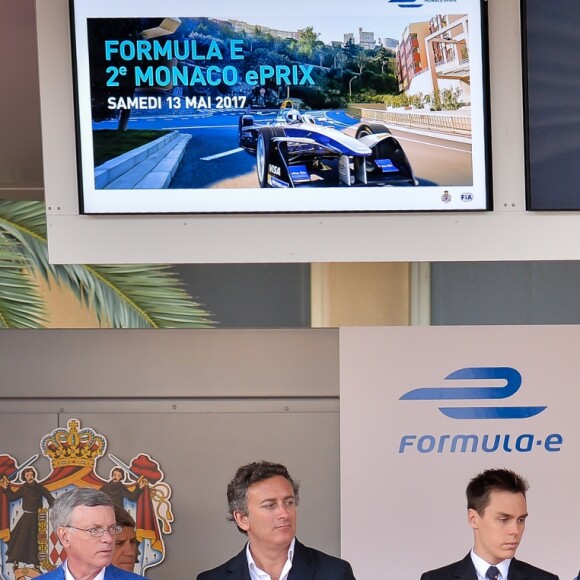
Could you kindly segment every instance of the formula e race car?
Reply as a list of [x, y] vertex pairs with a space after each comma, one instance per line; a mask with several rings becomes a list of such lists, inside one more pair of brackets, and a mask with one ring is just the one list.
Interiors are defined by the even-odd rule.
[[265, 124], [256, 124], [252, 115], [246, 114], [239, 118], [238, 135], [239, 145], [247, 151], [256, 155], [256, 167], [260, 187], [338, 186], [342, 184], [349, 186], [362, 186], [371, 185], [382, 186], [403, 185], [413, 186], [418, 184], [406, 155], [398, 140], [393, 136], [387, 126], [379, 123], [362, 123], [357, 127], [355, 138], [331, 127], [318, 124], [312, 116], [300, 113], [297, 109], [281, 109], [272, 122]]

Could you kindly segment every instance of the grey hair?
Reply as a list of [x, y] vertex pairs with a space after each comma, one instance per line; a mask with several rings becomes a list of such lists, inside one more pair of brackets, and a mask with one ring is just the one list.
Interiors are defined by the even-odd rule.
[[81, 506], [91, 507], [106, 506], [110, 507], [114, 509], [113, 503], [109, 496], [99, 490], [88, 488], [81, 488], [77, 487], [58, 497], [50, 509], [50, 516], [53, 527], [55, 530], [61, 527], [66, 527], [70, 525], [73, 511], [76, 507]]

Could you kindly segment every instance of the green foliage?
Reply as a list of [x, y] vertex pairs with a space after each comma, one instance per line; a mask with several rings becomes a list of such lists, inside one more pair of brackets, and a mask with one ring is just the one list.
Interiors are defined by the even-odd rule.
[[438, 88], [432, 92], [430, 100], [431, 110], [436, 111], [440, 111], [442, 107], [441, 92]]
[[459, 89], [444, 89], [442, 92], [442, 110], [456, 110], [460, 108], [461, 104], [459, 101], [460, 91]]
[[409, 95], [405, 93], [401, 93], [397, 95], [382, 95], [381, 97], [386, 106], [396, 108], [412, 107], [418, 109], [424, 108], [426, 104], [430, 104], [430, 109], [434, 111], [453, 110], [459, 109], [462, 105], [459, 100], [460, 94], [460, 89], [446, 89], [440, 90], [438, 89], [429, 94], [418, 93], [414, 95]]
[[418, 109], [423, 108], [426, 101], [425, 94], [424, 96], [421, 92], [409, 96], [410, 104], [411, 106]]
[[349, 39], [342, 47], [342, 51], [345, 56], [347, 61], [351, 61], [355, 59], [357, 55], [361, 50], [360, 46], [356, 45], [353, 39]]
[[402, 93], [394, 95], [383, 95], [383, 101], [387, 107], [400, 108], [410, 106], [410, 100], [409, 96], [405, 93]]
[[[337, 42], [328, 45], [318, 40], [319, 34], [312, 26], [302, 29], [297, 39], [275, 37], [264, 29], [257, 26], [250, 30], [236, 32], [223, 24], [216, 23], [208, 19], [198, 18], [186, 23], [180, 38], [195, 38], [202, 50], [212, 39], [221, 44], [226, 37], [243, 39], [243, 59], [230, 63], [239, 70], [239, 78], [244, 79], [248, 71], [254, 71], [263, 66], [294, 66], [302, 64], [313, 65], [312, 75], [315, 85], [294, 85], [290, 87], [290, 96], [300, 98], [311, 108], [338, 108], [346, 105], [350, 87], [353, 93], [362, 87], [370, 93], [383, 94], [398, 92], [398, 84], [395, 74], [395, 52], [382, 48], [367, 50], [352, 41], [343, 46]], [[273, 80], [264, 83], [269, 90], [284, 89], [278, 92], [278, 98], [286, 98], [286, 87], [276, 87]], [[232, 88], [221, 85], [217, 87], [204, 87], [204, 94], [211, 94], [219, 90], [225, 94]], [[349, 86], [349, 81], [355, 73], [362, 78], [358, 88], [356, 81]], [[184, 87], [184, 94], [193, 94], [192, 87]], [[253, 87], [249, 85], [241, 89], [249, 93]]]
[[453, 89], [448, 88], [441, 90], [437, 89], [432, 93], [431, 102], [431, 109], [436, 111], [449, 110], [456, 110], [461, 107], [461, 103], [459, 102], [460, 90], [458, 89]]
[[54, 281], [69, 288], [81, 304], [93, 309], [100, 323], [108, 324], [114, 328], [208, 328], [214, 325], [208, 312], [201, 308], [185, 291], [180, 280], [168, 265], [54, 265], [49, 263], [46, 235], [46, 222], [43, 203], [37, 202], [15, 202], [1, 201], [0, 206], [0, 328], [40, 328], [46, 324], [46, 307], [30, 274], [36, 271], [49, 285]]
[[298, 39], [298, 48], [299, 52], [307, 56], [307, 57], [311, 57], [315, 49], [315, 46], [319, 43], [318, 38], [318, 34], [314, 32], [314, 28], [310, 26], [301, 31], [300, 35]]
[[301, 87], [294, 87], [292, 91], [293, 96], [300, 99], [307, 104], [307, 108], [318, 109], [331, 109], [346, 107], [346, 102], [340, 90], [330, 87], [323, 89], [319, 87], [309, 87], [303, 86]]
[[46, 324], [46, 313], [44, 304], [35, 285], [27, 272], [27, 262], [17, 249], [17, 244], [0, 231], [0, 329], [13, 328], [38, 328]]
[[384, 99], [384, 95], [376, 93], [376, 91], [369, 89], [363, 89], [365, 90], [358, 91], [353, 97], [352, 101], [362, 103], [382, 103]]

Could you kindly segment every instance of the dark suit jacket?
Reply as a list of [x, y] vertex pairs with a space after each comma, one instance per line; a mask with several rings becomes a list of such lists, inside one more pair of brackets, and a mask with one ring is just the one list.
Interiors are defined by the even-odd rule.
[[[424, 573], [421, 577], [421, 580], [477, 580], [477, 574], [469, 553], [464, 559], [444, 567]], [[508, 580], [558, 580], [558, 576], [545, 571], [526, 563], [513, 558], [510, 564], [508, 574]]]
[[[322, 552], [305, 546], [296, 539], [292, 564], [288, 580], [356, 580], [351, 567], [348, 562], [326, 554]], [[240, 553], [225, 563], [211, 570], [203, 572], [197, 576], [197, 580], [250, 580], [250, 576], [245, 546]]]

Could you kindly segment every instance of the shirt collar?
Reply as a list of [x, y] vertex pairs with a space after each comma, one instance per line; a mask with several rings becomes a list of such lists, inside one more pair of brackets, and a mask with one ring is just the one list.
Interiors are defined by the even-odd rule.
[[[65, 580], [75, 580], [75, 579], [72, 575], [68, 569], [67, 563], [66, 559], [64, 563], [63, 562], [64, 574]], [[102, 570], [95, 576], [94, 580], [104, 580], [105, 572], [106, 568], [102, 568]]]
[[[480, 578], [486, 579], [486, 573], [488, 569], [492, 565], [477, 555], [472, 548], [471, 553], [471, 558], [474, 565], [476, 569], [477, 573]], [[511, 561], [511, 559], [506, 559], [494, 565], [499, 569], [501, 576], [501, 580], [507, 580], [508, 576], [508, 572]]]
[[[251, 553], [250, 546], [250, 541], [246, 545], [246, 555], [251, 576], [269, 578], [269, 576], [262, 571], [256, 564]], [[296, 538], [293, 538], [290, 544], [288, 551], [287, 563], [284, 568], [284, 573], [288, 564], [290, 568], [292, 563], [294, 553], [295, 543]]]

